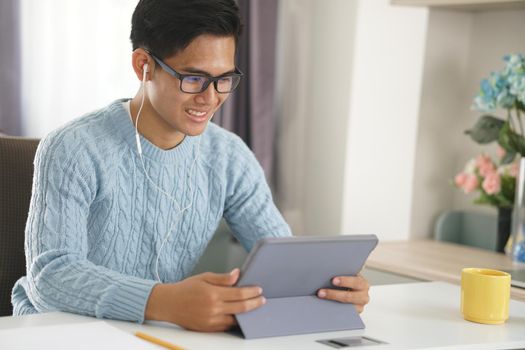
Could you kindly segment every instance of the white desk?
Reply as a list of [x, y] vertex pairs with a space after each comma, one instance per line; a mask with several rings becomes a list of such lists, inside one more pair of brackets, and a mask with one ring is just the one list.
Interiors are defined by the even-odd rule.
[[[370, 289], [371, 300], [362, 317], [367, 327], [365, 330], [324, 333], [251, 340], [245, 340], [229, 334], [221, 333], [199, 333], [186, 331], [167, 324], [150, 324], [140, 325], [132, 323], [113, 321], [105, 321], [110, 324], [127, 332], [141, 330], [189, 349], [309, 349], [329, 350], [334, 348], [315, 342], [319, 340], [361, 335], [388, 342], [384, 345], [361, 347], [365, 349], [407, 349], [430, 348], [465, 349], [509, 349], [525, 347], [525, 303], [511, 299], [509, 320], [503, 325], [485, 325], [473, 323], [463, 320], [459, 311], [459, 287], [445, 282], [424, 282], [420, 283], [376, 286]], [[51, 313], [38, 315], [15, 317], [0, 317], [0, 329], [89, 322], [93, 322], [93, 318], [61, 313]]]

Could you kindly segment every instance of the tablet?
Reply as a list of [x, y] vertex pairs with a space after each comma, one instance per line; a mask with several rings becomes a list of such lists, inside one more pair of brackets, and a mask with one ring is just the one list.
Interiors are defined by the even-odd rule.
[[368, 256], [378, 243], [376, 235], [343, 235], [341, 236], [303, 236], [266, 238], [258, 241], [247, 257], [241, 269], [241, 274], [236, 286], [258, 285], [263, 289], [265, 298], [276, 298], [296, 296], [315, 295], [320, 288], [337, 288], [330, 282], [334, 276], [355, 276], [362, 268]]
[[241, 286], [256, 285], [262, 287], [267, 302], [259, 308], [245, 313], [236, 314], [237, 322], [244, 337], [248, 339], [308, 333], [360, 329], [366, 327], [353, 305], [317, 298], [316, 293], [321, 288], [338, 289], [330, 282], [334, 276], [355, 276], [362, 268], [368, 256], [378, 243], [376, 235], [346, 235], [348, 236], [296, 237], [267, 238], [258, 242], [248, 256], [242, 268], [240, 277], [236, 285]]

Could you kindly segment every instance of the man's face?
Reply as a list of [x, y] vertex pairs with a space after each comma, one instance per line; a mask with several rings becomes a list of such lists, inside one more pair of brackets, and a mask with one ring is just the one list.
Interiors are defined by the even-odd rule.
[[[184, 93], [180, 89], [180, 81], [162, 69], [160, 65], [156, 64], [152, 80], [148, 81], [147, 92], [154, 113], [153, 117], [168, 133], [177, 132], [191, 136], [199, 135], [205, 130], [208, 121], [227, 98], [230, 94], [219, 94], [211, 83], [204, 92], [193, 94]], [[194, 39], [188, 47], [173, 56], [163, 59], [166, 64], [181, 74], [188, 74], [217, 76], [234, 71], [235, 41], [233, 37], [221, 37], [209, 35], [201, 35]]]

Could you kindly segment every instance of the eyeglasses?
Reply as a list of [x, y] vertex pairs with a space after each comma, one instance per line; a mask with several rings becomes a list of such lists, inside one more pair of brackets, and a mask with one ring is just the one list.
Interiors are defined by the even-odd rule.
[[231, 93], [236, 89], [244, 74], [236, 67], [234, 73], [229, 73], [216, 77], [212, 77], [203, 75], [187, 74], [181, 74], [170, 67], [160, 59], [150, 52], [147, 51], [151, 56], [162, 68], [165, 71], [172, 76], [180, 80], [180, 91], [191, 94], [196, 94], [204, 92], [212, 82], [217, 93]]

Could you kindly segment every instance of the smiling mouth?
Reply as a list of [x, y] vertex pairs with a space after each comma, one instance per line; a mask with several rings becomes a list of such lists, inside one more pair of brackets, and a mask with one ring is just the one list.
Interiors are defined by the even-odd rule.
[[186, 113], [190, 118], [191, 119], [197, 122], [202, 122], [206, 120], [209, 113], [210, 112], [204, 111], [200, 111], [193, 109], [186, 109], [185, 111]]

